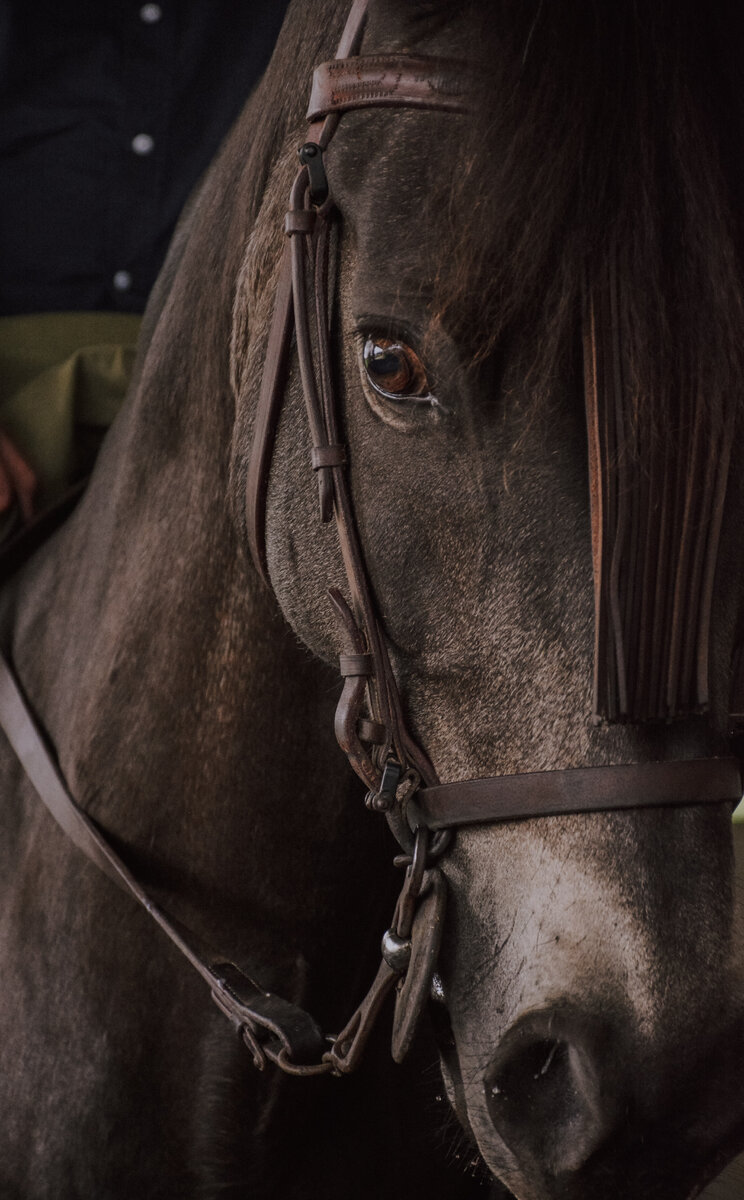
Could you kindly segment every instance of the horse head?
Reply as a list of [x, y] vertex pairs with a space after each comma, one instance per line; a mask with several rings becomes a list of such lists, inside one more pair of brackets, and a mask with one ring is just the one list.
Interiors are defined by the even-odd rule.
[[[327, 323], [346, 459], [315, 459], [319, 471], [345, 470], [366, 571], [411, 739], [425, 751], [422, 768], [443, 782], [595, 767], [718, 758], [728, 754], [730, 667], [739, 625], [740, 485], [731, 477], [717, 549], [705, 714], [683, 705], [666, 720], [607, 720], [596, 699], [596, 548], [592, 544], [585, 374], [581, 371], [582, 288], [611, 228], [622, 294], [642, 283], [643, 246], [649, 250], [649, 301], [628, 302], [627, 340], [639, 346], [631, 374], [640, 394], [657, 382], [646, 360], [671, 361], [660, 328], [686, 329], [684, 307], [671, 305], [655, 325], [649, 316], [670, 259], [654, 242], [664, 221], [643, 209], [654, 170], [634, 160], [638, 229], [611, 190], [633, 149], [612, 144], [618, 113], [601, 99], [604, 67], [622, 76], [623, 43], [616, 28], [599, 35], [588, 20], [505, 4], [490, 28], [481, 6], [371, 4], [361, 54], [457, 58], [473, 70], [473, 104], [346, 111], [323, 155], [334, 207], [322, 277], [330, 301], [310, 339], [317, 369]], [[740, 1145], [744, 1108], [737, 1086], [742, 1066], [743, 985], [733, 898], [730, 803], [650, 806], [640, 783], [624, 810], [562, 813], [461, 827], [438, 863], [447, 880], [448, 908], [433, 1001], [448, 1095], [490, 1169], [522, 1200], [588, 1200], [603, 1191], [658, 1200], [686, 1200]], [[321, 521], [300, 370], [291, 356], [266, 491], [266, 562], [271, 585], [289, 622], [312, 652], [333, 663], [350, 648], [327, 589], [349, 590], [335, 522]], [[240, 519], [268, 325], [245, 314], [266, 309], [279, 275], [278, 193], [288, 194], [304, 132], [292, 128], [245, 258], [236, 307], [233, 355], [240, 428], [233, 497]], [[661, 443], [684, 435], [662, 403], [648, 430]], [[724, 276], [729, 244], [714, 212], [705, 231]], [[699, 125], [679, 120], [680, 160], [698, 146]], [[709, 361], [693, 361], [704, 333], [679, 356], [706, 384]], [[606, 140], [598, 149], [581, 140], [599, 116], [606, 124]], [[693, 286], [695, 250], [671, 290]], [[303, 285], [310, 310], [318, 289], [308, 277]], [[650, 352], [634, 334], [646, 318]], [[705, 412], [705, 436], [714, 437], [715, 412]], [[637, 145], [658, 136], [649, 123]]]

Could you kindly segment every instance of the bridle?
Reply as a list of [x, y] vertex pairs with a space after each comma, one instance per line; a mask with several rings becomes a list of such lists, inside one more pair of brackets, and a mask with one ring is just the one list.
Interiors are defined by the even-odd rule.
[[347, 1073], [355, 1068], [386, 995], [397, 988], [392, 1055], [400, 1061], [410, 1046], [436, 963], [443, 922], [445, 883], [438, 863], [458, 825], [496, 823], [546, 815], [686, 804], [738, 802], [743, 789], [738, 759], [723, 758], [570, 769], [440, 784], [429, 758], [409, 732], [359, 538], [348, 479], [350, 449], [343, 444], [333, 374], [328, 295], [329, 244], [334, 208], [323, 159], [344, 112], [358, 108], [401, 107], [460, 113], [467, 111], [471, 82], [465, 65], [454, 60], [396, 55], [359, 56], [368, 0], [354, 0], [335, 58], [316, 69], [308, 114], [310, 123], [285, 222], [286, 241], [267, 346], [247, 477], [246, 506], [249, 546], [258, 571], [269, 586], [265, 540], [265, 506], [276, 431], [284, 395], [294, 330], [304, 400], [312, 438], [311, 466], [318, 479], [321, 521], [335, 523], [351, 602], [336, 588], [329, 589], [342, 640], [340, 668], [344, 683], [335, 718], [336, 738], [368, 790], [367, 806], [385, 814], [403, 852], [397, 861], [406, 874], [391, 926], [383, 938], [381, 965], [369, 992], [343, 1031], [328, 1043], [309, 1014], [265, 990], [168, 915], [151, 898], [98, 827], [74, 802], [9, 666], [0, 659], [0, 723], [40, 797], [75, 844], [144, 907], [207, 982], [216, 1001], [244, 1038], [259, 1068], [269, 1059], [290, 1074]]

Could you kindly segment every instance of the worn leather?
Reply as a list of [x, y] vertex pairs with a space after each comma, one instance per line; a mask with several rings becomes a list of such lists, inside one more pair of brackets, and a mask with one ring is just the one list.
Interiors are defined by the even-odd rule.
[[393, 54], [335, 59], [321, 65], [315, 70], [307, 117], [311, 122], [331, 112], [345, 112], [353, 109], [375, 107], [399, 107], [433, 109], [455, 112], [467, 112], [467, 74], [463, 63], [454, 59]]
[[265, 508], [269, 474], [277, 425], [282, 402], [288, 350], [292, 329], [292, 286], [289, 247], [287, 243], [282, 259], [265, 358], [248, 468], [246, 498], [247, 535], [252, 558], [265, 583], [270, 587], [266, 562], [265, 531]]
[[237, 1027], [248, 1029], [259, 1045], [274, 1040], [298, 1063], [320, 1058], [325, 1047], [322, 1035], [312, 1018], [300, 1008], [268, 992], [164, 911], [144, 889], [100, 829], [73, 800], [9, 665], [0, 656], [0, 725], [38, 795], [62, 830], [89, 859], [144, 908], [208, 984], [221, 1009], [226, 1012]]
[[407, 803], [407, 816], [412, 828], [422, 824], [433, 830], [478, 823], [493, 823], [560, 814], [701, 804], [738, 804], [744, 791], [740, 762], [734, 758], [714, 758], [699, 760], [659, 762], [538, 772], [456, 782], [419, 789]]
[[397, 989], [391, 1044], [392, 1056], [396, 1062], [402, 1062], [410, 1050], [424, 1009], [429, 999], [430, 983], [438, 958], [444, 925], [446, 902], [446, 879], [438, 867], [426, 872], [424, 886], [416, 910], [411, 933], [411, 962]]

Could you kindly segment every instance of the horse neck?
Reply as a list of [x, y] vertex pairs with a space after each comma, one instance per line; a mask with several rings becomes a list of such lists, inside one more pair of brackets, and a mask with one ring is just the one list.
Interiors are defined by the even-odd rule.
[[[257, 922], [269, 959], [271, 936], [290, 922], [304, 946], [317, 930], [316, 892], [346, 889], [347, 875], [362, 887], [370, 834], [348, 802], [350, 779], [333, 740], [333, 694], [327, 669], [308, 659], [245, 558], [229, 508], [229, 462], [235, 408], [228, 375], [234, 282], [251, 220], [251, 204], [236, 205], [235, 198], [260, 189], [255, 162], [244, 155], [250, 107], [182, 230], [155, 304], [160, 310], [149, 345], [138, 367], [137, 385], [107, 441], [86, 497], [67, 526], [24, 573], [14, 593], [13, 657], [25, 688], [54, 742], [68, 784], [77, 801], [130, 849], [154, 884], [176, 898], [176, 913], [209, 937], [228, 937], [231, 955], [239, 958], [242, 937], [255, 962]], [[334, 865], [339, 839], [348, 847], [343, 872]], [[338, 773], [328, 782], [327, 762], [338, 763]], [[277, 896], [267, 916], [265, 895]]]

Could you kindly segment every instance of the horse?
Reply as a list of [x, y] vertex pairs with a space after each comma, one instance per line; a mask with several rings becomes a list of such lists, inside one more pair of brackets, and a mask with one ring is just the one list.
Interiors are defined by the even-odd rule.
[[[102, 843], [113, 874], [135, 878], [152, 914], [169, 913], [170, 941], [54, 824], [9, 745], [2, 744], [2, 1195], [11, 1198], [250, 1196], [313, 1198], [484, 1194], [463, 1164], [521, 1200], [591, 1200], [599, 1194], [689, 1200], [743, 1147], [741, 930], [735, 907], [730, 815], [739, 775], [728, 785], [731, 665], [741, 636], [742, 484], [736, 474], [741, 301], [734, 153], [723, 135], [729, 26], [700, 19], [695, 5], [621, 5], [601, 20], [591, 5], [369, 0], [350, 36], [346, 0], [292, 5], [268, 70], [183, 218], [148, 308], [132, 386], [76, 511], [2, 588], [2, 647], [78, 812], [84, 850]], [[382, 983], [318, 1064], [341, 1072], [358, 1030], [398, 980], [396, 1058], [405, 1057], [427, 991], [444, 1084], [431, 1077], [431, 1038], [400, 1065], [389, 1062], [386, 1030], [373, 1033], [357, 1076], [290, 1079], [276, 1071], [254, 1021], [235, 1032], [220, 1010], [237, 1011], [223, 974], [210, 992], [174, 948], [184, 930], [331, 1030], [343, 1027], [373, 974], [386, 925]], [[308, 143], [306, 80], [341, 47], [339, 71], [378, 99], [349, 109]], [[304, 343], [342, 401], [337, 440], [309, 435], [299, 361]], [[297, 267], [317, 225], [328, 229], [311, 332], [312, 286], [295, 279], [296, 349], [281, 315], [287, 240]], [[433, 1153], [444, 1093], [463, 1131], [451, 1165]], [[659, 546], [700, 598], [687, 625], [673, 570], [637, 568]], [[369, 804], [334, 742], [338, 653], [346, 673], [338, 735], [369, 788]], [[269, 441], [256, 433], [263, 390], [282, 400]], [[382, 811], [403, 845], [404, 888], [393, 915], [400, 881]], [[681, 517], [664, 523], [666, 479]], [[654, 708], [643, 672], [666, 681]], [[519, 807], [494, 807], [515, 778]], [[610, 423], [601, 396], [614, 385], [619, 398]], [[625, 541], [606, 524], [610, 510], [625, 520]], [[710, 509], [690, 508], [703, 488]]]

